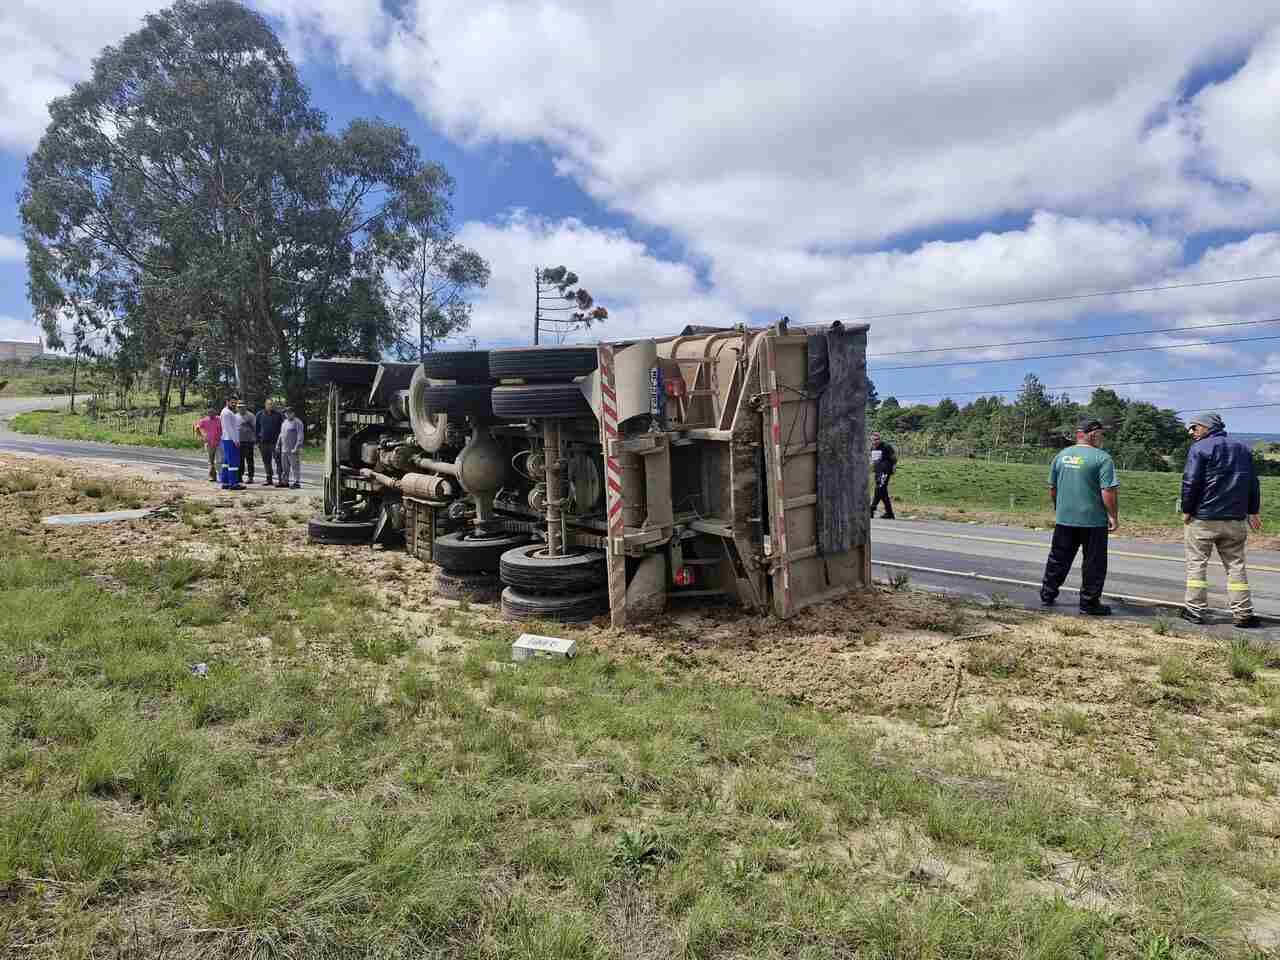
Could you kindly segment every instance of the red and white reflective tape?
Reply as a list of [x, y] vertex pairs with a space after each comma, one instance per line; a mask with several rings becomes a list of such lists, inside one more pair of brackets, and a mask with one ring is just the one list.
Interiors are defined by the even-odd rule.
[[606, 543], [608, 588], [610, 604], [611, 624], [616, 627], [626, 626], [626, 588], [624, 543], [625, 531], [622, 475], [619, 461], [611, 443], [619, 438], [614, 368], [614, 349], [611, 345], [598, 344], [598, 367], [600, 394], [600, 415], [601, 439], [605, 463], [607, 519], [608, 534]]
[[781, 394], [778, 386], [774, 338], [767, 337], [765, 343], [765, 358], [769, 384], [769, 400], [771, 415], [769, 442], [773, 452], [775, 509], [771, 526], [772, 546], [782, 556], [783, 616], [789, 615], [792, 610], [791, 579], [791, 566], [787, 546], [787, 542], [783, 472], [784, 467], [783, 444], [781, 432]]

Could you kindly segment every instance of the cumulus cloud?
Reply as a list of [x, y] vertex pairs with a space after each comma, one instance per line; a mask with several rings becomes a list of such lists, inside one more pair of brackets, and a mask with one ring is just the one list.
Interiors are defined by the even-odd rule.
[[[1185, 224], [1260, 222], [1274, 209], [1277, 173], [1266, 174], [1280, 120], [1270, 109], [1280, 36], [1271, 10], [1247, 0], [1172, 9], [1136, 3], [981, 5], [948, 9], [920, 0], [904, 5], [811, 3], [758, 5], [748, 18], [714, 0], [663, 8], [579, 0], [409, 0], [398, 17], [368, 0], [356, 6], [331, 0], [260, 0], [259, 4], [416, 103], [431, 119], [458, 138], [547, 142], [558, 152], [561, 166], [601, 200], [699, 243], [733, 240], [789, 246], [866, 244], [939, 223], [982, 219], [1003, 211], [1045, 208], [1106, 215], [1124, 211]], [[1253, 47], [1249, 63], [1237, 76], [1186, 101], [1179, 88], [1189, 71]], [[1224, 159], [1246, 137], [1250, 171], [1237, 171]], [[1254, 173], [1247, 191], [1196, 168], [1221, 165], [1223, 178]]]
[[485, 343], [526, 342], [531, 340], [534, 303], [533, 273], [536, 268], [564, 264], [578, 274], [582, 283], [610, 313], [609, 319], [592, 330], [592, 335], [613, 339], [673, 332], [688, 323], [727, 325], [747, 320], [744, 314], [701, 287], [693, 270], [686, 264], [660, 258], [621, 231], [592, 228], [573, 218], [552, 222], [518, 209], [498, 223], [469, 222], [458, 231], [458, 239], [503, 268], [495, 271], [489, 286], [476, 297], [469, 335]]
[[12, 316], [0, 314], [0, 340], [15, 340], [33, 342], [42, 335], [39, 326], [31, 319], [21, 319]]
[[68, 93], [72, 85], [88, 76], [93, 59], [105, 44], [114, 43], [141, 25], [143, 14], [166, 5], [158, 0], [102, 0], [86, 4], [38, 3], [27, 0], [9, 0], [0, 7], [0, 48], [6, 52], [0, 70], [0, 148], [24, 153], [36, 144], [49, 122], [47, 104], [51, 99]]

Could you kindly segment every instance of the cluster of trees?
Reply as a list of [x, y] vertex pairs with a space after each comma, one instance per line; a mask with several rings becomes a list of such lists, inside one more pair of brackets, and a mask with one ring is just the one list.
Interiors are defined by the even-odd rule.
[[905, 406], [892, 396], [880, 401], [873, 385], [869, 391], [868, 412], [872, 428], [893, 437], [910, 437], [923, 448], [982, 455], [995, 451], [1029, 451], [1036, 460], [1040, 451], [1054, 451], [1074, 441], [1076, 421], [1083, 415], [1095, 416], [1108, 427], [1106, 446], [1122, 468], [1138, 470], [1181, 470], [1189, 443], [1186, 427], [1174, 411], [1145, 402], [1126, 399], [1108, 388], [1095, 388], [1087, 404], [1077, 404], [1067, 395], [1051, 396], [1036, 375], [1028, 373], [1017, 396], [1011, 403], [1000, 396], [981, 397], [961, 406], [947, 397], [934, 405], [924, 404]]
[[148, 373], [161, 384], [163, 410], [171, 387], [196, 384], [212, 395], [231, 385], [252, 401], [281, 392], [296, 404], [304, 399], [306, 359], [320, 355], [417, 357], [468, 327], [468, 294], [488, 281], [490, 268], [480, 255], [456, 242], [452, 227], [452, 181], [444, 168], [423, 158], [405, 130], [382, 121], [359, 119], [332, 133], [268, 22], [235, 0], [180, 0], [95, 59], [91, 78], [50, 104], [51, 124], [27, 164], [20, 205], [29, 271], [29, 296], [51, 346], [80, 355], [104, 351], [123, 382]]

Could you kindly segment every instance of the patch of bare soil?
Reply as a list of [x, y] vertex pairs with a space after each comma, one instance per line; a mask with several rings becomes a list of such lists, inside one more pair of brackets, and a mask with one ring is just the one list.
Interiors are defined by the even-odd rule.
[[[26, 476], [39, 480], [36, 489], [0, 496], [0, 527], [40, 543], [52, 556], [73, 559], [95, 556], [105, 563], [179, 556], [234, 565], [258, 548], [269, 547], [287, 556], [314, 557], [337, 567], [390, 603], [379, 619], [423, 634], [422, 611], [456, 605], [456, 601], [433, 597], [429, 571], [402, 551], [360, 546], [318, 546], [307, 541], [306, 521], [319, 507], [312, 495], [288, 489], [251, 487], [243, 491], [223, 491], [215, 485], [144, 466], [97, 461], [91, 464], [51, 457], [0, 453], [0, 475]], [[132, 507], [165, 509], [157, 518], [71, 526], [49, 526], [41, 522], [46, 515], [89, 513], [118, 508], [122, 500]], [[103, 587], [112, 588], [108, 571], [93, 574]]]
[[[73, 558], [104, 553], [116, 562], [126, 559], [146, 559], [176, 552], [203, 559], [214, 559], [221, 551], [255, 543], [289, 545], [306, 538], [306, 517], [311, 513], [310, 498], [293, 490], [224, 492], [206, 481], [188, 480], [157, 468], [104, 461], [85, 463], [14, 453], [0, 453], [0, 472], [37, 477], [40, 483], [35, 490], [0, 496], [0, 520], [5, 528], [40, 541], [53, 556]], [[93, 513], [124, 507], [169, 508], [173, 517], [72, 526], [46, 526], [40, 518], [67, 513]], [[183, 514], [183, 503], [194, 505]]]
[[[677, 617], [658, 628], [590, 632], [597, 647], [647, 659], [667, 669], [695, 669], [723, 682], [740, 683], [822, 708], [865, 714], [891, 747], [924, 756], [962, 743], [991, 772], [1047, 774], [1079, 800], [1092, 803], [1144, 803], [1179, 811], [1220, 809], [1270, 821], [1280, 818], [1280, 741], [1260, 722], [1267, 712], [1253, 683], [1229, 676], [1222, 647], [1199, 634], [1156, 635], [1150, 627], [1126, 622], [1080, 624], [1078, 619], [964, 606], [935, 596], [879, 588], [807, 611], [787, 623], [723, 609]], [[1157, 665], [1166, 657], [1188, 664], [1189, 676], [1180, 684], [1162, 683]]]

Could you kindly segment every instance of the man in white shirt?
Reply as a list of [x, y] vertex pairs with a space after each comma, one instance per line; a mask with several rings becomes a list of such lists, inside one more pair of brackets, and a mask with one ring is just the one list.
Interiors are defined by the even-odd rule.
[[238, 413], [238, 400], [234, 397], [229, 397], [220, 415], [222, 434], [223, 463], [220, 476], [222, 490], [240, 490], [245, 489], [240, 480], [240, 431], [241, 419]]

